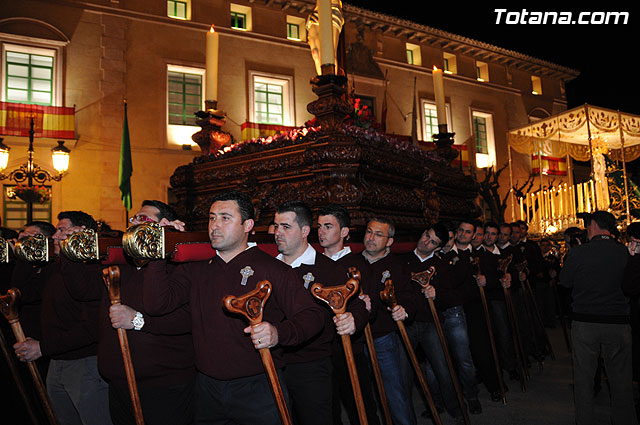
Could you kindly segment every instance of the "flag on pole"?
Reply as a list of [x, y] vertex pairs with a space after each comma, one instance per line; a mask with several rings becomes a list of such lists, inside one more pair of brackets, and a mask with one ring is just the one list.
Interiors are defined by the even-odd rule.
[[386, 121], [388, 107], [387, 102], [387, 96], [388, 74], [388, 68], [385, 73], [384, 90], [382, 107], [381, 116], [381, 129], [383, 133], [386, 133], [387, 128]]
[[417, 135], [417, 121], [416, 98], [416, 77], [414, 77], [413, 98], [412, 121], [411, 135], [412, 141], [413, 144], [416, 145], [418, 136]]
[[127, 108], [127, 104], [125, 100], [124, 107], [124, 120], [120, 154], [119, 171], [119, 178], [118, 182], [124, 207], [128, 212], [132, 208], [131, 185], [132, 165], [130, 141], [129, 128], [128, 130]]

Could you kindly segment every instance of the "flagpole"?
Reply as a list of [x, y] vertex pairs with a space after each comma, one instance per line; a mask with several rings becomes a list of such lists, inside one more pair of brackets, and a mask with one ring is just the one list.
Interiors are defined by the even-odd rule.
[[121, 198], [125, 211], [125, 228], [128, 221], [128, 211], [132, 208], [131, 185], [131, 177], [133, 169], [132, 165], [130, 139], [128, 124], [127, 98], [123, 99], [124, 109], [123, 129], [122, 136], [120, 154], [118, 178], [118, 184], [121, 194]]

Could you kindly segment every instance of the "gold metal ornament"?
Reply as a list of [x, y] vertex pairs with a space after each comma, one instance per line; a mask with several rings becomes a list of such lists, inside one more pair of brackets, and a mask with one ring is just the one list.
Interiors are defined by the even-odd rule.
[[3, 238], [0, 238], [0, 263], [5, 263], [5, 264], [9, 262], [9, 245], [7, 240]]
[[126, 254], [135, 259], [165, 259], [165, 241], [164, 228], [156, 223], [143, 223], [138, 225], [132, 226], [128, 229], [123, 236], [123, 246]]
[[84, 261], [99, 260], [98, 233], [92, 229], [87, 229], [68, 236], [67, 239], [60, 241], [60, 252], [67, 258], [72, 261], [80, 262]]
[[48, 239], [45, 235], [37, 234], [37, 235], [25, 237], [18, 240], [15, 244], [14, 254], [20, 259], [26, 262], [44, 262], [49, 260], [49, 246]]

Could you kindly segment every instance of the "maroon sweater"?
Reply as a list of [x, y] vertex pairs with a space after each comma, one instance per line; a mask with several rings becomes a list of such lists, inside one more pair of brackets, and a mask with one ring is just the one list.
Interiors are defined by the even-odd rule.
[[[149, 386], [157, 387], [188, 383], [194, 379], [195, 372], [190, 313], [187, 304], [163, 316], [150, 316], [144, 308], [142, 279], [147, 270], [127, 264], [120, 264], [120, 302], [142, 313], [145, 323], [141, 331], [131, 330], [126, 331], [137, 383], [140, 387]], [[72, 296], [82, 301], [100, 301], [98, 353], [98, 364], [100, 372], [110, 384], [126, 388], [127, 384], [126, 377], [117, 330], [113, 328], [109, 316], [110, 301], [107, 290], [102, 278], [103, 265], [97, 264], [88, 265], [66, 261], [63, 265], [63, 272], [68, 289]], [[84, 281], [77, 277], [85, 275]], [[168, 269], [175, 268], [169, 264]]]
[[[42, 270], [47, 272], [46, 283], [42, 294], [41, 321], [42, 338], [40, 344], [42, 355], [58, 360], [73, 360], [97, 355], [98, 315], [99, 302], [80, 302], [73, 298], [67, 289], [61, 271], [61, 261], [59, 257]], [[84, 279], [77, 283], [82, 284]]]
[[[449, 266], [441, 259], [435, 255], [428, 259], [422, 262], [413, 251], [404, 255], [409, 271], [413, 273], [421, 273], [433, 265], [437, 271], [429, 283], [436, 289], [436, 297], [434, 301], [437, 312], [440, 313], [450, 297], [451, 288], [450, 281], [451, 280]], [[422, 287], [416, 282], [412, 282], [411, 289], [416, 305], [416, 312], [414, 320], [421, 322], [433, 322], [433, 316], [428, 301], [422, 292]]]
[[[368, 294], [372, 299], [380, 300], [380, 293], [384, 288], [384, 283], [387, 278], [391, 279], [394, 285], [395, 295], [398, 304], [402, 306], [409, 315], [410, 318], [414, 315], [416, 310], [411, 288], [410, 273], [402, 257], [394, 253], [390, 253], [374, 263], [369, 264], [372, 285], [371, 290], [372, 292]], [[372, 332], [374, 339], [381, 337], [399, 329], [386, 305], [382, 304], [371, 325]]]
[[[325, 322], [322, 332], [300, 345], [293, 347], [285, 347], [285, 360], [287, 364], [308, 362], [332, 355], [332, 344], [337, 337], [336, 327], [332, 319], [334, 314], [325, 302], [314, 298], [317, 303], [321, 304], [324, 310]], [[312, 274], [314, 280], [308, 284], [308, 291], [314, 283], [321, 283], [324, 287], [343, 285], [348, 279], [347, 268], [339, 264], [316, 251], [315, 265], [303, 264], [293, 269], [299, 279], [300, 284], [305, 285], [304, 276], [308, 273]], [[368, 321], [368, 312], [363, 301], [354, 294], [347, 303], [347, 311], [351, 312], [354, 317], [357, 331], [362, 330]]]
[[42, 339], [40, 322], [41, 318], [42, 293], [49, 274], [48, 270], [49, 263], [33, 264], [19, 260], [17, 260], [12, 272], [11, 279], [12, 284], [7, 289], [12, 286], [19, 289], [21, 294], [19, 305], [19, 318], [25, 335], [34, 339], [38, 340]]
[[[277, 329], [279, 346], [293, 346], [301, 344], [321, 332], [326, 315], [321, 306], [317, 304], [299, 282], [297, 276], [290, 267], [265, 253], [255, 246], [237, 255], [227, 263], [218, 256], [206, 261], [181, 264], [166, 278], [166, 262], [154, 261], [150, 263], [144, 277], [144, 303], [146, 311], [155, 315], [165, 314], [190, 303], [196, 366], [200, 372], [219, 380], [229, 380], [265, 373], [259, 353], [254, 347], [249, 336], [243, 331], [249, 325], [244, 317], [227, 312], [223, 307], [222, 300], [227, 295], [240, 296], [255, 289], [257, 283], [267, 279], [272, 285], [271, 295], [265, 304], [263, 320], [272, 324]], [[270, 350], [276, 367], [284, 367], [282, 348], [277, 347]], [[243, 286], [241, 270], [249, 265], [254, 272]]]

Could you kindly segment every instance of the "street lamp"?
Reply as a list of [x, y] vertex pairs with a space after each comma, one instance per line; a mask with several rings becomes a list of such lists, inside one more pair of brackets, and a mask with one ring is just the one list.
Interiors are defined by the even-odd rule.
[[[9, 154], [10, 148], [3, 143], [3, 139], [0, 137], [0, 180], [11, 180], [19, 184], [26, 183], [27, 189], [32, 189], [34, 183], [43, 184], [51, 180], [58, 181], [62, 179], [64, 172], [68, 170], [70, 150], [64, 146], [64, 141], [58, 141], [58, 145], [52, 149], [52, 158], [53, 166], [58, 174], [53, 175], [36, 164], [33, 159], [34, 150], [33, 146], [34, 138], [34, 120], [31, 116], [30, 122], [28, 156], [27, 162], [21, 165], [7, 174], [2, 173], [6, 168], [8, 164]], [[33, 204], [36, 199], [28, 196], [23, 198], [27, 204], [27, 222], [33, 221]]]

